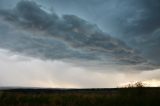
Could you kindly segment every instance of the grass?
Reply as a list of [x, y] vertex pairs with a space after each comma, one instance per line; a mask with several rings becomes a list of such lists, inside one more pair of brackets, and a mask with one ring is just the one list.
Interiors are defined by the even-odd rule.
[[160, 88], [119, 88], [115, 89], [109, 89], [111, 90], [106, 89], [102, 89], [78, 90], [49, 90], [51, 91], [43, 90], [5, 90], [0, 92], [0, 106], [160, 106]]

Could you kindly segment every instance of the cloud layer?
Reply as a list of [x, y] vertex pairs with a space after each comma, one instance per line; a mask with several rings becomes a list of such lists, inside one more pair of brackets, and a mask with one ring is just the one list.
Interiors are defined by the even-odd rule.
[[30, 1], [20, 1], [14, 9], [8, 10], [0, 9], [1, 24], [1, 28], [0, 32], [2, 33], [0, 36], [4, 38], [0, 42], [0, 46], [7, 49], [21, 53], [46, 59], [54, 59], [52, 60], [59, 59], [76, 60], [80, 61], [81, 60], [94, 61], [103, 63], [118, 64], [127, 64], [131, 65], [144, 64], [148, 64], [148, 61], [141, 56], [133, 49], [128, 46], [122, 41], [118, 39], [114, 38], [100, 30], [97, 25], [92, 24], [74, 15], [64, 15], [60, 17], [55, 13], [51, 13], [46, 11], [39, 5], [34, 2]]
[[[94, 23], [96, 19], [96, 23], [105, 31], [111, 34], [111, 36], [114, 36], [124, 41], [133, 48], [138, 49], [138, 50], [142, 55], [153, 63], [159, 65], [160, 63], [160, 55], [159, 57], [160, 51], [159, 47], [160, 45], [159, 40], [160, 17], [159, 11], [160, 9], [160, 1], [158, 0], [125, 0], [121, 1], [117, 0], [86, 0], [77, 0], [79, 1], [71, 0], [67, 1], [63, 0], [60, 3], [58, 0], [54, 0], [51, 4], [51, 6], [53, 2], [58, 9], [56, 9], [63, 13], [67, 12], [68, 13], [80, 14], [80, 15], [93, 22]], [[63, 7], [67, 9], [63, 12]]]

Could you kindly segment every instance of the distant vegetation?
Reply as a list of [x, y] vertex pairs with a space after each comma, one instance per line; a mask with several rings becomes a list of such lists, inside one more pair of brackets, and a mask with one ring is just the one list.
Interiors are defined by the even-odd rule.
[[124, 86], [126, 88], [140, 88], [145, 87], [145, 84], [139, 81], [140, 82], [131, 83]]
[[131, 87], [127, 88], [106, 89], [80, 89], [66, 90], [52, 89], [40, 89], [42, 90], [34, 89], [22, 89], [6, 90], [0, 91], [0, 106], [160, 106], [160, 88], [147, 88], [139, 86], [139, 82], [136, 88]]

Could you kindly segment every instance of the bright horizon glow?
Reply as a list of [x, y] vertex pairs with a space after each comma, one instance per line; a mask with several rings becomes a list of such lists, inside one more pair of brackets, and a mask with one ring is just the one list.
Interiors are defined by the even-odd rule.
[[160, 87], [160, 81], [158, 80], [153, 80], [155, 79], [151, 80], [143, 81], [144, 85], [148, 87]]
[[139, 81], [133, 81], [121, 84], [120, 85], [119, 87], [128, 87], [128, 85], [132, 85], [131, 86], [138, 82], [141, 82], [144, 86], [145, 87], [160, 87], [160, 81], [158, 80], [154, 80], [153, 78], [153, 80]]

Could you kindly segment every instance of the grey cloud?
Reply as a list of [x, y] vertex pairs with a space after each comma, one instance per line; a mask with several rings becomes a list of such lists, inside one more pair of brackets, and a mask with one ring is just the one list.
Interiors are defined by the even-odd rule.
[[103, 30], [108, 32], [113, 36], [117, 37], [125, 42], [131, 47], [138, 50], [143, 56], [145, 58], [146, 58], [154, 63], [159, 65], [160, 64], [160, 60], [159, 56], [160, 52], [159, 46], [159, 35], [160, 35], [158, 31], [160, 28], [160, 16], [159, 12], [160, 8], [160, 1], [158, 0], [121, 0], [123, 1], [115, 0], [98, 0], [100, 1], [92, 0], [86, 0], [88, 1], [81, 0], [79, 4], [75, 2], [76, 6], [80, 4], [79, 11], [86, 13], [85, 15], [90, 19], [88, 20], [96, 20], [96, 24], [97, 23], [103, 27]]
[[[47, 59], [77, 59], [84, 60], [82, 59], [101, 61], [103, 62], [108, 61], [114, 61], [114, 63], [123, 64], [129, 64], [133, 65], [140, 64], [148, 64], [148, 61], [140, 56], [136, 51], [126, 45], [125, 43], [118, 39], [114, 38], [107, 34], [101, 31], [97, 26], [90, 23], [74, 15], [64, 15], [60, 17], [55, 13], [50, 13], [43, 10], [40, 5], [36, 4], [35, 2], [29, 1], [22, 1], [17, 4], [15, 8], [11, 10], [0, 10], [0, 15], [1, 19], [6, 21], [5, 25], [13, 26], [19, 29], [23, 33], [17, 32], [14, 34], [4, 34], [4, 39], [0, 41], [0, 46], [14, 51], [19, 52], [25, 53], [31, 55], [39, 55]], [[14, 32], [14, 29], [10, 30]], [[3, 37], [3, 35], [0, 36]], [[0, 26], [3, 27], [5, 26]]]
[[[160, 8], [160, 1], [158, 0], [143, 0], [139, 1], [134, 1], [133, 3], [139, 5], [135, 5], [135, 8], [132, 13], [134, 14], [129, 17], [127, 17], [125, 21], [122, 22], [127, 24], [123, 27], [120, 29], [124, 31], [122, 38], [123, 39], [135, 48], [139, 50], [145, 58], [147, 58], [151, 61], [156, 64], [160, 64], [160, 60], [159, 56], [160, 52], [159, 45], [160, 47], [159, 39], [160, 41], [160, 35], [159, 31], [160, 27], [160, 16], [159, 12]], [[127, 23], [127, 18], [128, 19], [132, 19], [132, 22], [128, 23]], [[133, 17], [136, 16], [137, 14], [137, 17]]]

